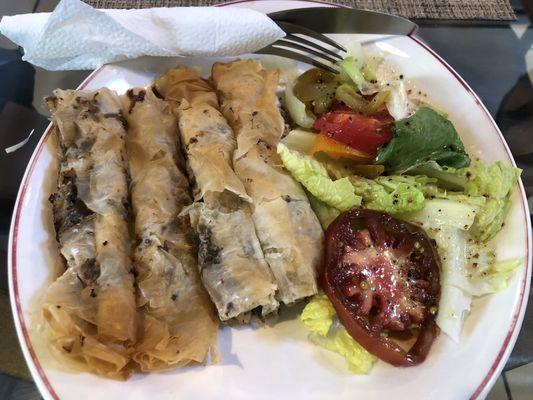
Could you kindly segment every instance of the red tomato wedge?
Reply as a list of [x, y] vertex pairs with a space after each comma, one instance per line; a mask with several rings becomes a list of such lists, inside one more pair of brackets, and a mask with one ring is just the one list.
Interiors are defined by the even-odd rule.
[[327, 137], [330, 138], [375, 157], [378, 149], [391, 141], [393, 136], [389, 126], [394, 120], [386, 111], [371, 115], [365, 115], [355, 112], [347, 107], [341, 106], [333, 110], [318, 117], [315, 122], [314, 128], [319, 131]]
[[[435, 319], [440, 295], [439, 271], [440, 267], [438, 255], [427, 235], [422, 229], [384, 213], [361, 209], [355, 209], [342, 213], [328, 228], [326, 234], [326, 262], [322, 280], [323, 288], [334, 307], [340, 321], [352, 337], [369, 352], [395, 366], [413, 366], [424, 361], [438, 332]], [[408, 338], [417, 333], [416, 341], [407, 352], [393, 338]]]

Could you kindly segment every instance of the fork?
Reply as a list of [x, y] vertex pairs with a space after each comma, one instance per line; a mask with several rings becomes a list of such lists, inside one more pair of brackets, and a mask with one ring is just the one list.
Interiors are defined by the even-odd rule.
[[[283, 21], [275, 21], [278, 26], [286, 33], [285, 37], [257, 51], [258, 54], [269, 54], [297, 60], [334, 73], [340, 73], [334, 67], [337, 61], [343, 58], [338, 52], [347, 52], [343, 46], [326, 36], [303, 26]], [[324, 61], [331, 63], [327, 65]], [[308, 38], [316, 40], [314, 41], [308, 39]], [[331, 48], [337, 49], [335, 51]]]

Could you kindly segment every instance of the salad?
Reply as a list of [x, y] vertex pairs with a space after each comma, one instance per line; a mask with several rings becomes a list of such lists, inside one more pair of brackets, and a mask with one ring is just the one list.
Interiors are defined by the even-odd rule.
[[426, 104], [424, 97], [407, 89], [402, 75], [396, 74], [379, 55], [368, 52], [358, 44], [353, 44], [344, 59], [338, 63], [340, 75], [313, 68], [298, 76], [286, 76], [283, 104], [291, 121], [290, 131], [276, 148], [284, 166], [307, 191], [313, 208], [326, 232], [326, 260], [321, 282], [323, 292], [313, 296], [299, 317], [309, 331], [312, 342], [345, 356], [350, 372], [368, 374], [377, 358], [398, 366], [416, 365], [424, 360], [436, 336], [442, 332], [459, 344], [464, 319], [468, 315], [473, 298], [490, 294], [505, 288], [515, 268], [521, 264], [521, 259], [501, 260], [496, 253], [493, 239], [504, 225], [511, 203], [510, 196], [520, 176], [520, 170], [502, 162], [487, 163], [472, 159], [453, 125], [442, 112]]

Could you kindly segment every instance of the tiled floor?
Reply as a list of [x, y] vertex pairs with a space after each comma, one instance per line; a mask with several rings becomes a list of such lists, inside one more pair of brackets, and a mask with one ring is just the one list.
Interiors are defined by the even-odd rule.
[[513, 400], [529, 400], [533, 399], [533, 363], [520, 367], [508, 372], [505, 374], [511, 394], [510, 398]]
[[508, 398], [507, 391], [505, 386], [504, 381], [502, 376], [500, 376], [497, 381], [491, 392], [489, 394], [486, 400], [507, 400]]
[[5, 400], [35, 400], [42, 399], [35, 385], [31, 382], [19, 379], [12, 378], [4, 374], [0, 374], [0, 399]]
[[533, 363], [531, 363], [502, 374], [499, 378], [486, 400], [533, 400]]

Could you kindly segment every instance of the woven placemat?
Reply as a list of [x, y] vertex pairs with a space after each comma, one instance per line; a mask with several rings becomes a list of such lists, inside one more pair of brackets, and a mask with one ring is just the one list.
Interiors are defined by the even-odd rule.
[[[412, 0], [332, 0], [328, 2], [358, 8], [389, 13], [413, 19], [458, 20], [515, 20], [516, 16], [508, 0], [424, 0], [420, 1]], [[96, 8], [140, 8], [186, 6], [208, 6], [229, 2], [226, 0], [83, 0]]]

